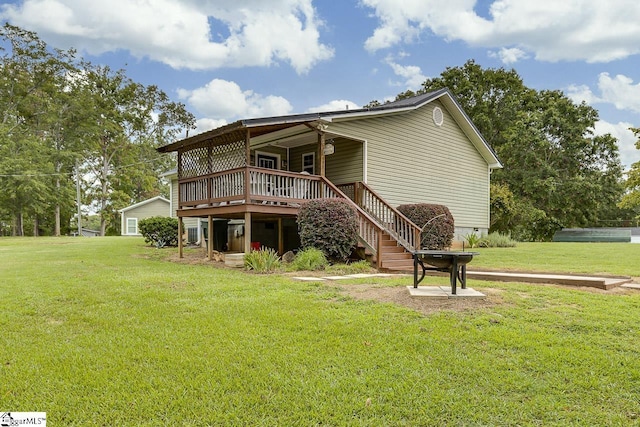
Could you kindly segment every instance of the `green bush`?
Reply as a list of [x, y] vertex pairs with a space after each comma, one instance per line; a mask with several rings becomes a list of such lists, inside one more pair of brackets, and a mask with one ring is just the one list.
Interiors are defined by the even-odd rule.
[[178, 222], [177, 218], [163, 217], [158, 216], [154, 217], [143, 219], [138, 222], [138, 228], [141, 235], [145, 238], [145, 242], [154, 245], [158, 248], [161, 248], [167, 246], [177, 246], [178, 242]]
[[245, 255], [244, 264], [248, 270], [253, 270], [259, 273], [271, 273], [277, 271], [281, 266], [281, 262], [280, 258], [275, 250], [270, 248], [261, 248], [263, 249], [251, 251], [249, 254]]
[[482, 247], [515, 247], [518, 243], [507, 234], [503, 234], [499, 232], [493, 232], [481, 238], [477, 246]]
[[448, 208], [443, 205], [419, 203], [421, 204], [407, 204], [398, 206], [398, 210], [423, 230], [421, 234], [421, 248], [425, 248], [429, 250], [443, 250], [450, 247], [454, 236], [454, 219]]
[[310, 271], [323, 270], [330, 264], [322, 250], [311, 247], [298, 253], [293, 261], [291, 265], [292, 270], [297, 271]]
[[317, 199], [305, 203], [300, 209], [297, 220], [301, 243], [304, 249], [314, 247], [321, 250], [328, 258], [342, 261], [348, 258], [357, 242], [358, 234], [358, 224], [355, 210], [345, 200], [337, 199]]
[[464, 236], [464, 239], [467, 244], [468, 248], [473, 248], [477, 247], [479, 243], [482, 238], [482, 236], [478, 236], [479, 235], [474, 232], [475, 233], [470, 233]]

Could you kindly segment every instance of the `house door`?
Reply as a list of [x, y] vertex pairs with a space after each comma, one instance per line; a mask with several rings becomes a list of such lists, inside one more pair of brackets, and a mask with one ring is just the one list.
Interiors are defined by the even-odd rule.
[[280, 158], [279, 155], [271, 154], [267, 153], [257, 152], [256, 155], [256, 165], [257, 167], [273, 169], [279, 169]]

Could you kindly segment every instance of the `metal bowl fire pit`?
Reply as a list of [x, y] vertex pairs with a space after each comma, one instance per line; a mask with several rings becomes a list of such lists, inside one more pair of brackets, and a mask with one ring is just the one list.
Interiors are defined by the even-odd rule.
[[[479, 255], [476, 252], [441, 251], [433, 250], [422, 250], [413, 252], [414, 264], [414, 288], [417, 288], [419, 283], [424, 279], [427, 270], [434, 270], [438, 271], [449, 272], [452, 294], [455, 295], [456, 291], [457, 282], [460, 281], [462, 288], [466, 290], [466, 265], [472, 260], [474, 255]], [[418, 266], [422, 267], [422, 273], [420, 278], [418, 278]]]

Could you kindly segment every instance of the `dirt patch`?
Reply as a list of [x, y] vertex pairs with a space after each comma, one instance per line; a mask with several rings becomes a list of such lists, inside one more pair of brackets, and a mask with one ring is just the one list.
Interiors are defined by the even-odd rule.
[[487, 288], [483, 288], [482, 291], [488, 297], [484, 298], [466, 298], [462, 297], [452, 298], [411, 297], [407, 288], [403, 286], [393, 287], [387, 287], [367, 284], [361, 285], [341, 285], [338, 283], [336, 287], [339, 291], [355, 299], [364, 300], [369, 300], [397, 304], [411, 309], [423, 314], [430, 314], [436, 312], [445, 310], [454, 311], [461, 311], [474, 310], [484, 308], [489, 308], [503, 303], [500, 289]]

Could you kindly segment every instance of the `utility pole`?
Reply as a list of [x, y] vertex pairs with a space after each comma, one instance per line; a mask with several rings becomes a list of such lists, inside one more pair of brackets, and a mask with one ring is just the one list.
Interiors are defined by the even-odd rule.
[[82, 237], [82, 229], [81, 208], [81, 198], [80, 177], [79, 163], [76, 159], [76, 191], [77, 213], [77, 217], [78, 237]]

